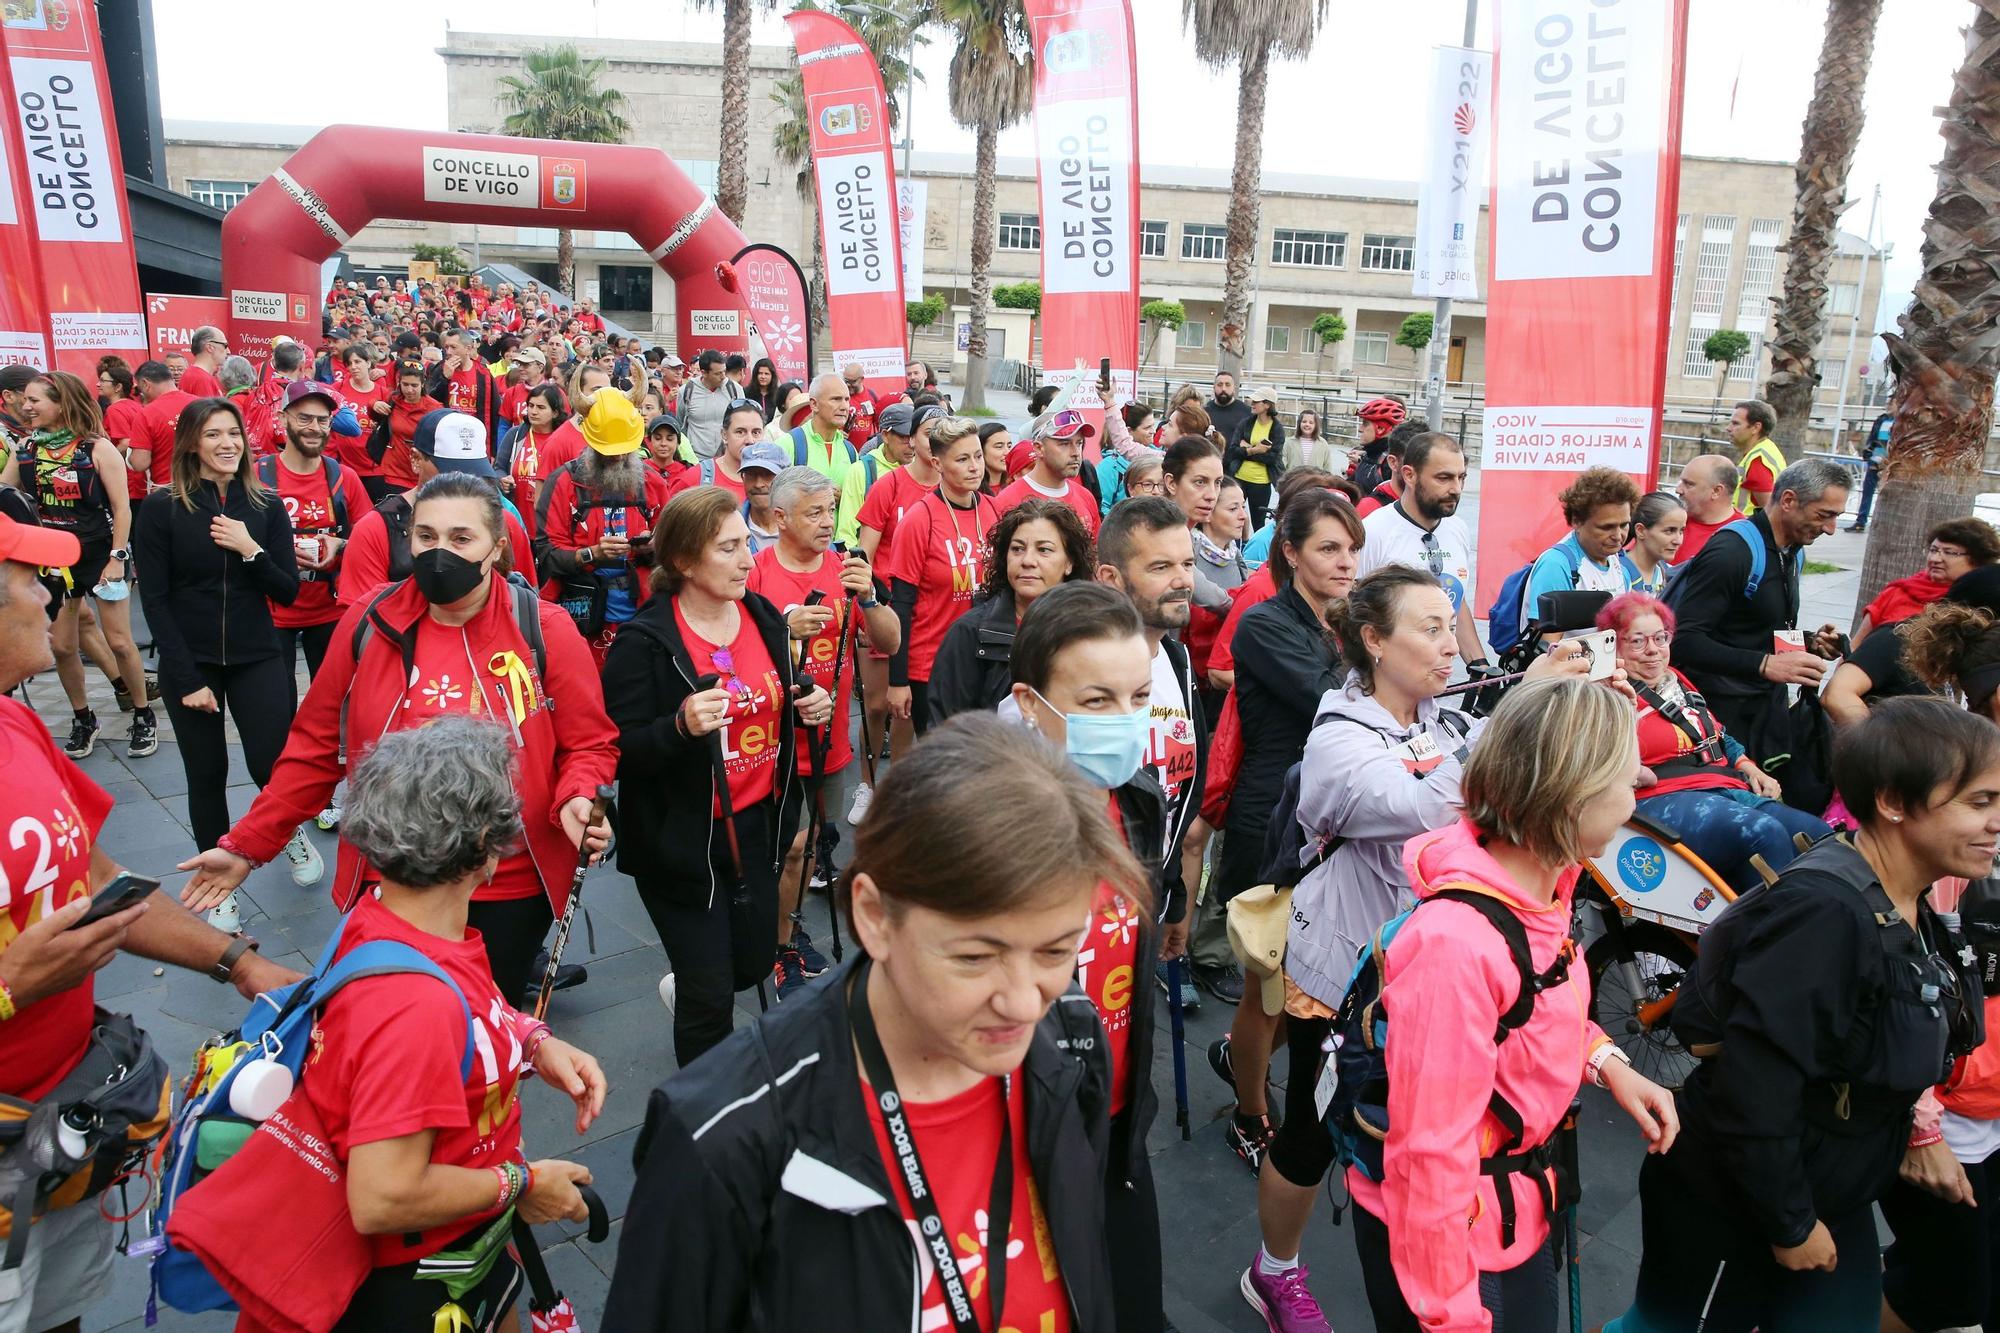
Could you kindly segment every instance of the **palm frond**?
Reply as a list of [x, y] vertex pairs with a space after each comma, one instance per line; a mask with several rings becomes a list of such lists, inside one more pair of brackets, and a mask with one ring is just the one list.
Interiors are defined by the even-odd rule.
[[1197, 57], [1212, 67], [1223, 68], [1235, 63], [1244, 51], [1257, 44], [1265, 45], [1273, 58], [1300, 58], [1309, 53], [1319, 27], [1325, 22], [1329, 0], [1182, 0], [1184, 26], [1192, 30]]
[[498, 81], [500, 107], [507, 113], [500, 127], [503, 133], [514, 136], [584, 142], [621, 143], [631, 128], [624, 115], [625, 98], [619, 89], [598, 86], [607, 65], [602, 59], [582, 59], [574, 46], [565, 44], [529, 52], [523, 59], [523, 73], [502, 76]]

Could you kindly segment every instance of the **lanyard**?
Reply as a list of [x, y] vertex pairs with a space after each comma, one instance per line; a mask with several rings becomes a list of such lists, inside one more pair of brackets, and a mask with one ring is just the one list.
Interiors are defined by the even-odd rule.
[[[867, 984], [871, 963], [857, 969], [848, 996], [854, 1039], [895, 1154], [901, 1177], [919, 1226], [920, 1240], [934, 1265], [955, 1333], [980, 1333], [980, 1326], [965, 1281], [921, 1161], [868, 1005]], [[993, 1333], [1001, 1329], [1013, 1182], [1011, 1126], [1011, 1077], [1002, 1077], [1002, 1130], [989, 1198], [986, 1261]]]

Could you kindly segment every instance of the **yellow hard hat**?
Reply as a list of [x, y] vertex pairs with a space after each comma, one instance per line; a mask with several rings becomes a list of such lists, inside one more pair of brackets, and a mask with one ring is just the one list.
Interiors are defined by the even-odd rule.
[[640, 414], [627, 397], [615, 391], [598, 392], [582, 424], [582, 432], [587, 443], [598, 453], [609, 456], [623, 455], [636, 451], [641, 447], [644, 431]]

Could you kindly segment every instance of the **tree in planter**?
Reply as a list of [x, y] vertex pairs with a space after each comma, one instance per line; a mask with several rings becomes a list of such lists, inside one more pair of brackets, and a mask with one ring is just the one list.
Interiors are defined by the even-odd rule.
[[946, 312], [946, 302], [941, 293], [932, 293], [919, 300], [906, 302], [906, 321], [914, 334], [935, 324]]
[[1434, 318], [1431, 312], [1417, 312], [1408, 315], [1402, 323], [1394, 340], [1396, 344], [1420, 353], [1430, 345], [1433, 336]]
[[412, 262], [427, 262], [435, 264], [438, 274], [464, 275], [469, 271], [465, 255], [455, 246], [418, 243], [413, 247]]
[[1820, 375], [1816, 358], [1828, 325], [1828, 276], [1836, 253], [1838, 217], [1849, 205], [1844, 189], [1863, 124], [1863, 94], [1882, 0], [1833, 0], [1829, 6], [1813, 96], [1804, 123], [1801, 152], [1795, 171], [1796, 198], [1782, 293], [1777, 306], [1774, 335], [1771, 339], [1772, 369], [1762, 394], [1777, 414], [1776, 440], [1803, 441]]
[[1019, 283], [994, 287], [992, 294], [992, 304], [998, 308], [1027, 310], [1031, 315], [1030, 339], [1026, 361], [1031, 365], [1035, 358], [1035, 330], [1033, 320], [1039, 319], [1042, 292], [1038, 281], [1030, 280]]
[[[1318, 351], [1316, 355], [1316, 373], [1323, 368], [1323, 358], [1328, 347], [1346, 339], [1348, 329], [1344, 317], [1335, 312], [1323, 312], [1314, 319], [1311, 330], [1318, 343]], [[1426, 345], [1429, 340], [1427, 330]]]
[[1703, 345], [1704, 356], [1717, 367], [1715, 389], [1711, 412], [1711, 422], [1719, 413], [1719, 404], [1731, 365], [1742, 358], [1752, 343], [1748, 335], [1736, 329], [1717, 329], [1706, 338]]
[[1178, 331], [1186, 321], [1185, 307], [1181, 302], [1164, 300], [1154, 300], [1143, 303], [1140, 313], [1143, 322], [1151, 326], [1154, 332], [1147, 338], [1146, 352], [1141, 361], [1152, 357], [1158, 340], [1169, 330]]
[[1919, 566], [1925, 534], [1939, 521], [1968, 514], [1983, 485], [1980, 468], [1994, 418], [1995, 375], [2000, 373], [2000, 233], [1995, 230], [1992, 201], [2000, 195], [2000, 128], [1991, 111], [2000, 101], [2000, 0], [1974, 0], [1977, 11], [1949, 102], [1940, 112], [1944, 152], [1937, 168], [1938, 188], [1926, 220], [1921, 258], [1924, 270], [1897, 334], [1882, 333], [1897, 382], [1891, 401], [1891, 438], [1871, 521], [1856, 608], [1865, 604], [1889, 581]]
[[[607, 63], [600, 59], [583, 60], [573, 45], [564, 44], [528, 52], [523, 58], [524, 75], [504, 75], [499, 80], [499, 104], [508, 113], [500, 126], [503, 135], [591, 143], [621, 143], [631, 127], [624, 117], [625, 100], [619, 89], [598, 87]], [[575, 297], [574, 231], [563, 226], [557, 230], [557, 283], [564, 295]]]

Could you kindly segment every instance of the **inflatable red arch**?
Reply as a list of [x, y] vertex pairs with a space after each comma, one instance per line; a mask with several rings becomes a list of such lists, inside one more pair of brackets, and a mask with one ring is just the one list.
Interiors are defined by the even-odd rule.
[[718, 269], [748, 244], [742, 233], [670, 157], [656, 148], [335, 124], [319, 132], [227, 215], [222, 226], [222, 270], [235, 350], [259, 358], [280, 333], [315, 346], [320, 338], [321, 265], [363, 227], [380, 218], [626, 231], [675, 283], [678, 346], [743, 351], [749, 326], [741, 298], [718, 278]]

